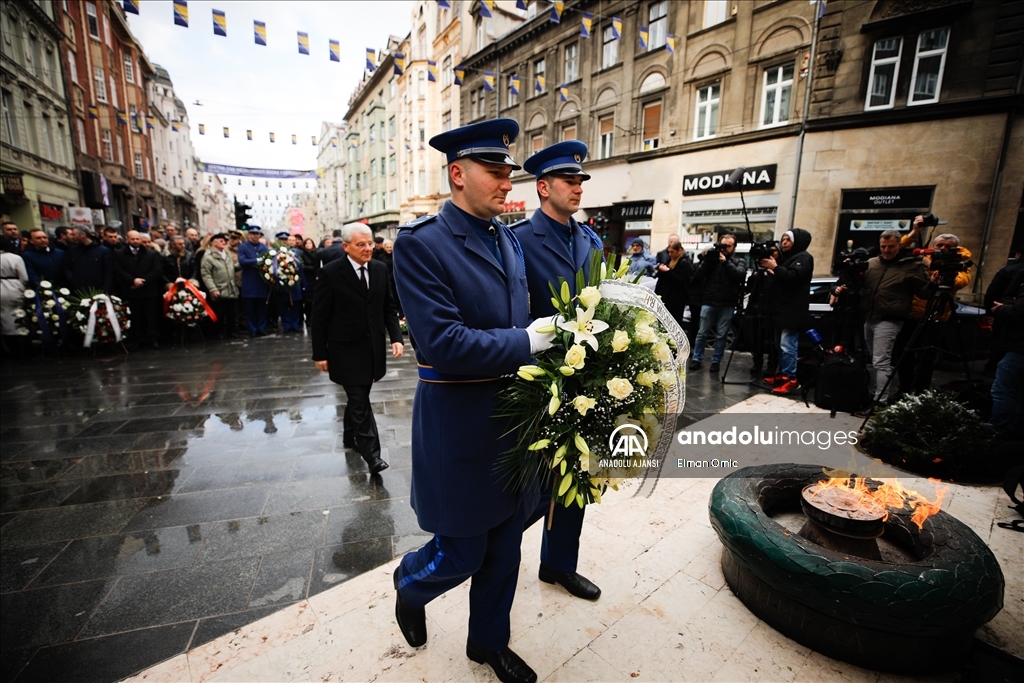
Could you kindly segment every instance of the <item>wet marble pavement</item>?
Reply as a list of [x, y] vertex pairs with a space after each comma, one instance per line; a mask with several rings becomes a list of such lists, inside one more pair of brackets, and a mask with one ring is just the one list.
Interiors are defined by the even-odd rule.
[[[340, 444], [344, 393], [313, 367], [306, 336], [275, 337], [123, 355], [28, 361], [3, 360], [0, 382], [0, 538], [2, 633], [2, 680], [116, 680], [202, 644], [388, 562], [427, 541], [409, 505], [411, 403], [417, 379], [410, 350], [374, 388], [371, 396], [389, 469], [379, 478], [369, 477], [363, 460]], [[705, 372], [690, 377], [687, 404], [714, 413], [756, 392], [747, 386], [722, 385]], [[737, 379], [746, 376], [745, 358], [738, 354], [732, 371]]]

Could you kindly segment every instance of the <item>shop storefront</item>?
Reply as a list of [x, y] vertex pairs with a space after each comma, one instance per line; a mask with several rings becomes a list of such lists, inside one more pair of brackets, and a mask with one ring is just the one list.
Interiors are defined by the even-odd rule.
[[726, 233], [735, 234], [739, 243], [773, 240], [776, 230], [780, 195], [774, 191], [777, 175], [777, 164], [746, 168], [742, 175], [743, 195], [727, 181], [734, 168], [684, 176], [680, 214], [679, 236], [682, 242], [691, 246], [691, 250], [701, 250], [700, 245], [713, 243]]
[[914, 187], [896, 187], [869, 189], [843, 189], [832, 259], [833, 266], [840, 253], [851, 251], [858, 248], [877, 248], [880, 233], [886, 230], [909, 231], [916, 216], [930, 213], [936, 186], [918, 186]]

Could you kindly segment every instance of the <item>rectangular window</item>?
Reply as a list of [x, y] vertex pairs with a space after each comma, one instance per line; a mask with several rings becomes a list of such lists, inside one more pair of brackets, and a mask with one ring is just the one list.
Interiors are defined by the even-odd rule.
[[668, 21], [667, 15], [668, 5], [667, 0], [660, 0], [662, 1], [652, 3], [649, 7], [649, 23], [648, 46], [649, 51], [655, 50], [665, 46]]
[[938, 102], [948, 41], [949, 28], [944, 28], [927, 31], [919, 35], [912, 77], [911, 97], [907, 105], [914, 105]]
[[614, 152], [614, 116], [607, 116], [599, 119], [599, 159], [606, 159], [611, 157]]
[[541, 150], [544, 146], [543, 137], [543, 133], [536, 133], [531, 138], [531, 154], [535, 153]]
[[136, 178], [142, 179], [144, 177], [143, 158], [141, 153], [136, 153], [134, 156], [134, 162], [135, 174]]
[[86, 4], [87, 19], [89, 35], [96, 39], [100, 39], [98, 18], [96, 5], [90, 2]]
[[117, 133], [116, 138], [117, 158], [117, 163], [124, 166], [124, 156], [123, 143], [121, 135]]
[[534, 84], [532, 84], [533, 92], [536, 94], [540, 94], [546, 91], [547, 87], [545, 77], [546, 67], [546, 63], [545, 59], [541, 59], [534, 62]]
[[426, 140], [425, 133], [425, 122], [421, 119], [418, 123], [418, 141], [423, 144]]
[[72, 83], [79, 84], [76, 61], [76, 57], [74, 52], [68, 49], [68, 60], [69, 66], [70, 76]]
[[47, 50], [45, 58], [46, 62], [47, 82], [50, 86], [52, 88], [56, 90], [58, 86], [59, 67], [57, 66], [54, 52], [51, 50]]
[[[519, 92], [512, 89], [513, 80], [518, 78], [517, 74], [510, 74], [507, 78], [508, 85], [507, 90], [507, 105], [509, 107], [518, 105], [519, 97]], [[523, 88], [521, 82], [519, 88]]]
[[87, 142], [85, 128], [85, 120], [79, 117], [76, 121], [76, 125], [78, 136], [79, 149], [82, 154], [87, 154]]
[[892, 108], [894, 101], [894, 96], [902, 45], [902, 37], [895, 37], [880, 40], [875, 43], [873, 49], [865, 110]]
[[441, 69], [441, 84], [442, 88], [452, 85], [453, 81], [452, 56], [446, 56], [442, 62]]
[[397, 194], [397, 190], [390, 190], [390, 198], [389, 205], [394, 209], [398, 209]]
[[378, 203], [378, 193], [371, 193], [371, 212], [376, 214], [379, 210]]
[[96, 100], [101, 103], [107, 103], [106, 77], [102, 67], [94, 67], [94, 84]]
[[370, 178], [377, 178], [377, 159], [372, 159], [370, 163]]
[[426, 99], [426, 72], [420, 71], [417, 78], [417, 99]]
[[768, 127], [788, 123], [790, 115], [794, 68], [792, 64], [769, 68], [765, 70], [762, 97], [762, 127]]
[[371, 124], [369, 128], [369, 136], [371, 140], [375, 140], [376, 136], [376, 126], [375, 124]]
[[131, 54], [125, 51], [124, 56], [124, 66], [125, 80], [129, 83], [134, 83], [134, 66]]
[[446, 132], [452, 129], [452, 114], [451, 110], [443, 112], [441, 122], [442, 128], [442, 132]]
[[579, 47], [578, 43], [574, 43], [565, 47], [564, 62], [564, 82], [569, 83], [579, 78]]
[[11, 92], [7, 90], [2, 90], [2, 110], [4, 131], [6, 141], [13, 146], [20, 147], [20, 142], [16, 120], [13, 110], [13, 97]]
[[574, 140], [577, 139], [577, 128], [576, 124], [571, 124], [562, 128], [562, 141]]
[[102, 144], [102, 151], [104, 160], [108, 162], [114, 162], [113, 140], [110, 129], [103, 129], [101, 134]]
[[719, 117], [720, 91], [720, 84], [716, 83], [697, 90], [697, 97], [694, 139], [697, 140], [713, 138], [717, 131], [717, 125]]
[[660, 140], [660, 119], [662, 107], [662, 103], [658, 102], [652, 104], [644, 105], [643, 113], [642, 150], [646, 151], [658, 148]]
[[51, 117], [44, 113], [41, 118], [42, 122], [43, 136], [43, 140], [44, 144], [43, 151], [48, 160], [55, 161], [55, 154], [53, 138], [53, 130]]
[[396, 154], [392, 154], [389, 156], [388, 167], [388, 171], [389, 175], [395, 175], [397, 171], [397, 158]]
[[26, 128], [28, 132], [28, 150], [35, 154], [39, 154], [40, 150], [35, 120], [34, 107], [27, 101], [23, 102], [24, 119], [26, 123]]
[[57, 162], [63, 165], [68, 165], [69, 159], [68, 153], [66, 145], [67, 135], [64, 124], [58, 121], [57, 126], [57, 138], [56, 142]]
[[389, 138], [393, 138], [396, 134], [396, 120], [395, 116], [389, 117], [388, 128], [388, 134]]
[[618, 51], [619, 39], [615, 38], [614, 29], [610, 23], [603, 30], [602, 69], [611, 67], [618, 63]]
[[[102, 15], [103, 30], [103, 34], [104, 40], [108, 48], [112, 48], [112, 36], [110, 28], [109, 20], [106, 14]], [[113, 60], [110, 61], [113, 63]]]
[[482, 109], [483, 89], [471, 91], [470, 95], [471, 105], [471, 119], [477, 119], [482, 115], [481, 111]]
[[716, 25], [725, 21], [728, 14], [728, 0], [705, 0], [704, 17], [704, 28]]
[[424, 196], [427, 194], [426, 183], [426, 171], [421, 169], [418, 173], [418, 187], [420, 196]]

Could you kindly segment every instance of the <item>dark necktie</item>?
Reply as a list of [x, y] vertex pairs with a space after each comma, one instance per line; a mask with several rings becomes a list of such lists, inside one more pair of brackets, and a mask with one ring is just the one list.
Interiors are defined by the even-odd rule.
[[368, 289], [368, 283], [366, 275], [366, 269], [364, 265], [359, 268], [360, 274], [360, 279], [363, 285]]

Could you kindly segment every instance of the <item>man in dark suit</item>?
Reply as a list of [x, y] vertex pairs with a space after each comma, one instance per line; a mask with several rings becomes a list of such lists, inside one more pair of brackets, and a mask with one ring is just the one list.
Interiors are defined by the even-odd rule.
[[160, 256], [154, 251], [143, 246], [143, 236], [137, 231], [131, 229], [126, 236], [127, 248], [114, 253], [114, 267], [119, 293], [128, 305], [130, 310], [132, 347], [143, 341], [154, 348], [159, 348], [159, 342], [162, 294], [164, 290], [164, 281]]
[[[575, 274], [582, 268], [585, 279], [589, 279], [592, 250], [603, 250], [600, 238], [585, 225], [580, 225], [572, 216], [579, 208], [584, 182], [590, 178], [581, 165], [588, 152], [587, 144], [577, 140], [560, 142], [539, 151], [524, 162], [523, 169], [537, 177], [536, 185], [541, 206], [532, 216], [510, 226], [521, 244], [525, 260], [530, 297], [530, 315], [534, 318], [549, 318], [558, 313], [550, 302], [549, 282], [557, 282], [560, 275], [569, 283], [572, 296], [577, 296]], [[597, 600], [601, 593], [600, 588], [577, 572], [580, 537], [584, 521], [585, 507], [554, 505], [551, 529], [544, 525], [539, 577], [543, 582], [560, 584], [573, 595], [588, 600]], [[540, 503], [527, 520], [528, 527], [548, 514], [551, 493], [550, 485], [542, 491]]]
[[366, 461], [371, 474], [377, 474], [389, 466], [380, 456], [380, 440], [369, 397], [373, 382], [382, 378], [386, 369], [384, 329], [390, 337], [393, 358], [401, 357], [404, 347], [387, 268], [383, 263], [372, 260], [373, 242], [372, 231], [363, 224], [355, 223], [344, 226], [341, 239], [347, 257], [330, 262], [321, 271], [314, 297], [312, 320], [312, 342], [313, 358], [318, 368], [329, 373], [330, 379], [344, 388], [347, 398], [344, 420], [343, 445], [356, 448]]

